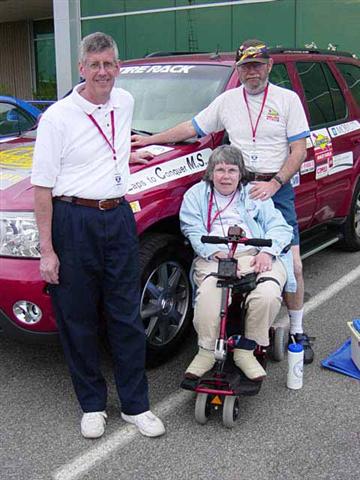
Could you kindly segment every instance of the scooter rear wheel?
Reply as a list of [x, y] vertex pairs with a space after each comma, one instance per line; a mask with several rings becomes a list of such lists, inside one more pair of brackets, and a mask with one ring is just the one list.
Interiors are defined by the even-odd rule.
[[195, 419], [198, 423], [202, 424], [206, 424], [210, 415], [210, 412], [211, 408], [209, 403], [208, 400], [209, 395], [204, 393], [198, 393], [196, 398], [195, 409]]
[[228, 428], [233, 428], [237, 419], [239, 415], [239, 397], [235, 396], [225, 396], [224, 400], [222, 416], [224, 426]]
[[285, 358], [285, 354], [287, 345], [287, 333], [284, 327], [282, 326], [278, 326], [275, 330], [273, 339], [272, 354], [274, 361], [280, 362], [281, 361]]

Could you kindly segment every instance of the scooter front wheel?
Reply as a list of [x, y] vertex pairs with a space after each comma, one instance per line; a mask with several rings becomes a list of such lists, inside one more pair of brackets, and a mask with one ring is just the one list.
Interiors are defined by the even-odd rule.
[[195, 409], [195, 419], [198, 423], [202, 424], [206, 424], [210, 415], [210, 412], [211, 408], [208, 399], [208, 394], [202, 393], [198, 393], [196, 398]]
[[225, 427], [229, 428], [233, 428], [237, 419], [239, 415], [240, 408], [239, 407], [239, 397], [235, 396], [225, 396], [224, 400], [223, 409], [223, 423]]

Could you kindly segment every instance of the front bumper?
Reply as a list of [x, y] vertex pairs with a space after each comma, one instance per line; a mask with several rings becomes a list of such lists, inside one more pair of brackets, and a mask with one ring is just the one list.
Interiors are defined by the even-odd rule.
[[59, 343], [59, 337], [58, 332], [48, 332], [32, 331], [21, 327], [16, 324], [0, 309], [0, 335], [4, 335], [11, 338], [24, 343], [35, 344], [55, 344]]
[[[58, 336], [55, 318], [51, 303], [51, 299], [46, 290], [46, 285], [40, 277], [39, 266], [39, 260], [35, 259], [24, 259], [0, 257], [0, 334], [6, 335], [17, 339], [33, 343], [48, 343]], [[27, 324], [19, 320], [15, 315], [13, 309], [14, 304], [20, 301], [28, 301], [33, 303], [39, 307], [42, 313], [42, 316], [38, 323], [31, 323]]]

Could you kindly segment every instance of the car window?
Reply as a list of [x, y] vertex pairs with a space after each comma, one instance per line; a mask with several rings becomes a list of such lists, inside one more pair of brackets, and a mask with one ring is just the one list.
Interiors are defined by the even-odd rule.
[[292, 90], [292, 87], [290, 79], [285, 65], [283, 64], [274, 64], [269, 77], [270, 82], [278, 86], [288, 89]]
[[313, 127], [318, 126], [322, 126], [346, 119], [348, 113], [346, 104], [343, 95], [335, 78], [327, 65], [320, 62], [299, 62], [296, 64], [303, 87], [310, 114], [310, 125]]
[[36, 125], [36, 119], [17, 106], [7, 103], [0, 103], [0, 136], [5, 136], [18, 135], [25, 131], [29, 130]]
[[337, 66], [344, 78], [350, 90], [358, 105], [360, 106], [360, 67], [354, 64], [338, 63]]
[[132, 128], [136, 130], [152, 133], [159, 132], [172, 127], [181, 122], [191, 120], [193, 116], [203, 109], [223, 91], [232, 71], [231, 67], [208, 65], [164, 65], [155, 64], [151, 65], [123, 66], [115, 85], [121, 87], [130, 92], [135, 99], [135, 103]]

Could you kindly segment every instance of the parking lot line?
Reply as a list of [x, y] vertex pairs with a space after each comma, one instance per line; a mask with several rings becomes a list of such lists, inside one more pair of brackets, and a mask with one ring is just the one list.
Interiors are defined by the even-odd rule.
[[328, 300], [329, 300], [338, 293], [338, 292], [346, 287], [354, 281], [360, 276], [360, 265], [342, 277], [337, 281], [319, 293], [314, 297], [304, 304], [304, 313], [307, 314], [309, 313]]
[[[97, 441], [95, 446], [87, 450], [83, 453], [74, 458], [71, 462], [61, 467], [52, 474], [53, 480], [75, 480], [79, 478], [97, 465], [103, 462], [113, 452], [124, 447], [137, 438], [143, 438], [134, 425], [127, 425], [105, 439]], [[184, 404], [193, 394], [192, 392], [180, 390], [167, 397], [156, 406], [153, 410], [154, 413], [162, 418], [164, 418]], [[156, 439], [149, 439], [149, 441], [156, 441]]]
[[[125, 446], [137, 438], [141, 437], [135, 426], [127, 425], [105, 439], [99, 440], [96, 445], [76, 457], [70, 462], [56, 470], [52, 475], [53, 480], [76, 480], [93, 468], [101, 463], [113, 452]], [[312, 298], [304, 305], [305, 315], [314, 310], [330, 299], [358, 278], [360, 277], [360, 265]], [[163, 418], [167, 417], [171, 413], [175, 411], [187, 401], [193, 394], [187, 391], [180, 390], [162, 400], [153, 410], [156, 414]]]

